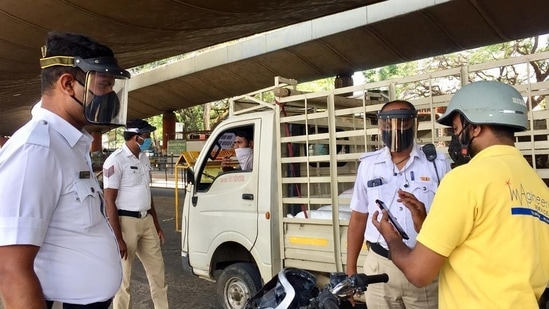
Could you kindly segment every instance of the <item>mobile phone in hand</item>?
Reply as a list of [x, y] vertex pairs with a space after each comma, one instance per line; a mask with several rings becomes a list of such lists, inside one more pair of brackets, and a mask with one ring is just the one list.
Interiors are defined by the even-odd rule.
[[385, 210], [387, 211], [389, 220], [393, 225], [399, 233], [403, 239], [407, 240], [410, 238], [409, 237], [404, 230], [400, 225], [396, 219], [391, 213], [384, 203], [384, 202], [378, 199], [376, 199], [376, 203], [381, 210]]

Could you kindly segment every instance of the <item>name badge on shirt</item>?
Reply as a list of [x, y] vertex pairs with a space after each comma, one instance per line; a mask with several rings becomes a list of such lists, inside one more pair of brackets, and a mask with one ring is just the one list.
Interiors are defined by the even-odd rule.
[[136, 166], [130, 166], [130, 169], [134, 169], [136, 170], [139, 168]]
[[381, 178], [374, 178], [376, 179], [372, 179], [367, 182], [367, 187], [372, 188], [370, 187], [374, 187], [381, 186], [383, 183], [383, 179]]
[[90, 175], [90, 171], [80, 171], [79, 174], [79, 179], [90, 179], [91, 173]]

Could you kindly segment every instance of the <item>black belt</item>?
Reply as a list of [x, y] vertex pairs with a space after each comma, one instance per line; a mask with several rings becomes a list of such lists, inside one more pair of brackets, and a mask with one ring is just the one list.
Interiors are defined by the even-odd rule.
[[367, 242], [371, 251], [375, 252], [375, 253], [388, 259], [391, 259], [390, 254], [390, 252], [379, 244], [380, 243], [375, 243]]
[[143, 217], [140, 211], [136, 211], [120, 210], [119, 208], [118, 213], [118, 215], [121, 216], [126, 216], [138, 218], [141, 218], [146, 216], [146, 213]]

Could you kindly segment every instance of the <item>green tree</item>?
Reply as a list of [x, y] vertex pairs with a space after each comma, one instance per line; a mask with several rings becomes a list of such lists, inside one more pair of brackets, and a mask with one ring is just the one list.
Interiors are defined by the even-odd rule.
[[321, 79], [315, 81], [303, 83], [298, 85], [298, 90], [306, 92], [318, 92], [323, 91], [330, 90], [334, 89], [335, 77], [331, 77], [327, 78]]
[[[178, 122], [183, 123], [183, 132], [201, 131], [208, 130], [216, 126], [218, 123], [226, 118], [228, 114], [229, 103], [229, 99], [225, 99], [210, 103], [209, 114], [205, 109], [205, 105], [199, 105], [179, 110], [175, 112], [177, 116]], [[204, 121], [206, 116], [210, 123], [210, 128], [206, 128]]]
[[229, 113], [229, 99], [225, 99], [218, 101], [214, 102], [211, 104], [210, 115], [208, 115], [211, 124], [210, 129], [214, 129], [219, 123], [227, 118]]
[[[549, 41], [546, 36], [538, 36], [530, 38], [522, 39], [483, 47], [450, 54], [441, 55], [413, 62], [391, 65], [381, 68], [369, 70], [363, 72], [366, 82], [372, 82], [418, 74], [426, 73], [469, 65], [485, 63], [491, 61], [527, 55], [542, 52], [549, 50]], [[528, 68], [512, 66], [505, 66], [497, 70], [490, 70], [473, 72], [467, 77], [470, 82], [478, 80], [498, 80], [512, 85], [525, 83], [528, 79], [538, 82], [547, 80], [549, 73], [549, 63], [545, 61], [531, 61]], [[456, 91], [459, 83], [443, 82], [431, 84], [428, 80], [420, 82], [406, 84], [397, 89], [397, 97], [405, 99], [410, 99], [432, 95], [452, 94]], [[532, 107], [544, 103], [545, 96], [537, 96], [532, 99]]]
[[179, 122], [183, 123], [183, 131], [185, 132], [196, 131], [200, 131], [204, 130], [204, 120], [203, 122], [204, 106], [202, 105], [197, 105], [192, 107], [187, 108], [176, 111], [176, 113]]
[[102, 138], [103, 144], [103, 148], [107, 148], [109, 150], [113, 150], [118, 148], [121, 147], [124, 142], [123, 135], [123, 127], [119, 127], [105, 133]]

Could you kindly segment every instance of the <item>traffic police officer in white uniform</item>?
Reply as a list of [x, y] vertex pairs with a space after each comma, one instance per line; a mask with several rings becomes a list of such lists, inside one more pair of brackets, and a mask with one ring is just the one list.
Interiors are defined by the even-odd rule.
[[131, 272], [135, 254], [143, 264], [150, 286], [151, 296], [155, 309], [168, 309], [167, 286], [165, 279], [165, 269], [160, 244], [164, 242], [164, 235], [158, 221], [150, 190], [151, 168], [148, 156], [139, 148], [156, 128], [144, 120], [136, 119], [128, 121], [124, 133], [125, 144], [109, 156], [104, 163], [103, 169], [105, 197], [109, 221], [112, 226], [119, 244], [123, 268], [123, 278], [121, 286], [113, 301], [113, 309], [131, 309], [131, 295], [130, 290]]
[[[5, 308], [51, 308], [54, 302], [63, 302], [63, 308], [107, 309], [120, 284], [122, 274], [116, 240], [105, 216], [101, 190], [93, 171], [89, 152], [92, 138], [83, 128], [91, 124], [99, 123], [96, 118], [86, 117], [91, 105], [95, 106], [103, 124], [119, 125], [125, 123], [127, 93], [125, 83], [130, 76], [129, 72], [119, 67], [111, 49], [83, 35], [53, 32], [49, 34], [41, 59], [42, 93], [41, 102], [33, 108], [32, 119], [15, 133], [0, 151], [0, 295]], [[109, 115], [100, 115], [102, 110], [109, 110]], [[116, 106], [116, 112], [108, 106]]]
[[[369, 249], [364, 266], [364, 273], [387, 273], [390, 279], [387, 284], [369, 286], [365, 296], [368, 308], [436, 308], [438, 302], [437, 281], [424, 288], [418, 288], [412, 285], [391, 261], [388, 247], [383, 238], [374, 226], [367, 223], [368, 214], [380, 209], [376, 200], [383, 202], [407, 236], [404, 242], [410, 247], [414, 247], [416, 243], [415, 239], [432, 201], [439, 181], [450, 169], [450, 163], [443, 154], [436, 152], [432, 146], [430, 152], [425, 153], [423, 148], [415, 144], [415, 138], [417, 127], [417, 111], [411, 103], [406, 101], [393, 101], [385, 104], [378, 114], [378, 123], [382, 140], [385, 145], [382, 149], [362, 155], [351, 201], [352, 212], [348, 233], [347, 274], [357, 273], [357, 258], [365, 240]], [[425, 146], [427, 151], [429, 146]]]

